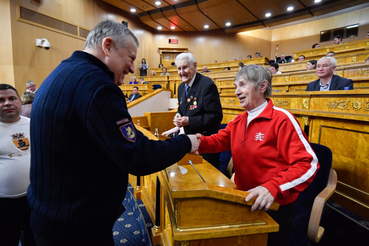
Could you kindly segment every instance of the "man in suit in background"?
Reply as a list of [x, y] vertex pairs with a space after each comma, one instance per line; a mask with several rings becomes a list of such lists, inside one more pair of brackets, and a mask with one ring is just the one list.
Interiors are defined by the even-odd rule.
[[335, 69], [336, 71], [337, 61], [334, 57], [323, 57], [318, 61], [317, 66], [316, 73], [319, 78], [318, 80], [309, 83], [305, 91], [318, 91], [341, 90], [353, 90], [353, 80], [344, 78], [334, 74]]
[[[174, 119], [174, 124], [178, 127], [183, 127], [186, 134], [193, 134], [200, 133], [207, 136], [217, 133], [221, 126], [221, 122], [223, 117], [219, 94], [216, 86], [210, 78], [197, 73], [197, 64], [194, 57], [191, 53], [181, 53], [176, 58], [176, 62], [178, 74], [182, 81], [178, 88], [178, 110]], [[219, 164], [219, 153], [215, 154], [203, 154], [204, 159], [206, 160], [214, 166], [218, 168]]]
[[37, 89], [35, 82], [31, 80], [30, 80], [26, 82], [26, 88], [27, 86], [26, 92], [29, 92], [36, 93]]
[[131, 102], [141, 97], [142, 97], [138, 92], [138, 87], [136, 86], [134, 87], [133, 88], [133, 93], [131, 94], [130, 95], [128, 100]]

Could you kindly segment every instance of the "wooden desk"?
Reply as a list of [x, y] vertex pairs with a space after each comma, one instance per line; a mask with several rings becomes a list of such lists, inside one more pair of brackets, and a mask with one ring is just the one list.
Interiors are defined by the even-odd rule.
[[[140, 177], [138, 186], [136, 177], [131, 175], [129, 181], [135, 189], [135, 194], [143, 200], [154, 223], [153, 236], [154, 245], [201, 245], [205, 246], [242, 245], [266, 245], [268, 233], [278, 231], [279, 226], [268, 214], [263, 211], [250, 212], [253, 201], [246, 203], [244, 199], [249, 193], [237, 189], [235, 184], [210, 164], [202, 160], [202, 156], [192, 155], [186, 155], [181, 161], [160, 172], [150, 175]], [[188, 162], [188, 158], [192, 160], [196, 168], [206, 181], [206, 184]], [[280, 206], [276, 203], [272, 203], [271, 209], [276, 210]], [[140, 128], [146, 136], [153, 136], [150, 132]]]

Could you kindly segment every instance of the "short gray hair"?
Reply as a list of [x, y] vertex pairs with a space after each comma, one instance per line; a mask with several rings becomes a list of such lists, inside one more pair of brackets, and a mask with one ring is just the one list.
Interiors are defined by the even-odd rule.
[[264, 93], [264, 96], [270, 96], [272, 91], [272, 87], [271, 83], [272, 79], [272, 75], [271, 71], [267, 68], [263, 67], [264, 66], [250, 64], [250, 65], [245, 66], [239, 71], [235, 77], [235, 81], [239, 80], [240, 79], [248, 80], [249, 82], [253, 83], [255, 88], [258, 88], [263, 81], [267, 81], [268, 84], [266, 89]]
[[26, 82], [26, 86], [35, 84], [35, 82], [31, 80], [30, 80]]
[[131, 35], [138, 48], [139, 46], [139, 42], [136, 36], [123, 24], [115, 21], [110, 20], [106, 20], [100, 22], [96, 27], [91, 30], [87, 37], [85, 44], [85, 48], [96, 48], [101, 45], [104, 38], [108, 37], [112, 39], [117, 49], [127, 46], [127, 37]]
[[321, 57], [323, 58], [319, 59], [317, 63], [319, 63], [321, 60], [326, 59], [330, 60], [331, 66], [333, 67], [337, 66], [337, 62], [336, 58], [332, 57]]
[[189, 61], [192, 66], [196, 61], [194, 55], [190, 53], [180, 53], [180, 54], [176, 56], [175, 61], [176, 65], [178, 65], [178, 63], [180, 60], [184, 60], [185, 59]]

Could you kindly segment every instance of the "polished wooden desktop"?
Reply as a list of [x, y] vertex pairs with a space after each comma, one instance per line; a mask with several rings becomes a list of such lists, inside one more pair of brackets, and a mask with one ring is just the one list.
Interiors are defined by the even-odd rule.
[[[153, 232], [153, 240], [155, 245], [207, 245], [211, 246], [224, 245], [267, 245], [268, 233], [278, 231], [279, 225], [264, 211], [251, 211], [251, 207], [254, 201], [245, 202], [245, 197], [250, 193], [236, 189], [236, 185], [217, 169], [197, 155], [186, 155], [182, 160], [160, 172], [142, 177], [130, 176], [130, 182], [135, 188], [135, 195], [143, 200], [154, 223]], [[276, 211], [279, 207], [278, 203], [273, 203], [270, 209]], [[151, 136], [151, 133], [139, 127], [146, 136]], [[188, 164], [188, 160], [192, 160], [194, 167]]]

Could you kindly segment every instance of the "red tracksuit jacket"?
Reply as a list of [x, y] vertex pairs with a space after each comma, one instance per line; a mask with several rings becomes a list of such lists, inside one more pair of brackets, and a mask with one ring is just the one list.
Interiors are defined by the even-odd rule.
[[199, 151], [201, 153], [215, 153], [225, 151], [231, 149], [233, 160], [235, 175], [235, 182], [238, 188], [246, 191], [260, 185], [268, 189], [280, 206], [294, 202], [297, 198], [299, 193], [307, 187], [312, 181], [319, 167], [318, 160], [298, 122], [292, 114], [286, 110], [274, 106], [271, 100], [267, 98], [268, 104], [261, 114], [250, 122], [246, 131], [246, 126], [248, 114], [245, 112], [237, 116], [230, 122], [224, 130], [220, 130], [218, 133], [208, 137], [202, 136]]

